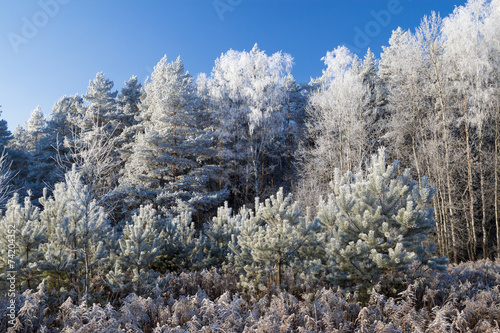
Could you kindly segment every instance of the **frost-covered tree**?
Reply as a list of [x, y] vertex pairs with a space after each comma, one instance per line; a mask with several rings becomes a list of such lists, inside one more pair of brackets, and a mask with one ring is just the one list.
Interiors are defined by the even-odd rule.
[[32, 144], [31, 143], [32, 149], [35, 149], [41, 137], [45, 132], [45, 128], [47, 124], [46, 120], [39, 105], [35, 110], [33, 110], [29, 119], [26, 125], [27, 130], [31, 138]]
[[136, 76], [132, 76], [125, 84], [125, 87], [121, 89], [121, 90], [117, 97], [117, 101], [120, 117], [118, 127], [116, 130], [118, 136], [116, 140], [115, 144], [120, 153], [122, 167], [129, 157], [133, 146], [135, 134], [137, 133], [139, 123], [138, 118], [140, 114], [139, 106], [142, 93], [142, 85], [138, 81]]
[[32, 153], [36, 148], [40, 139], [45, 135], [46, 121], [44, 116], [39, 106], [34, 110], [33, 110], [29, 119], [25, 124], [26, 129], [19, 125], [17, 126], [12, 139], [9, 146], [14, 149], [20, 152], [28, 153]]
[[[371, 162], [365, 172], [341, 174], [339, 170], [335, 170], [335, 177], [331, 184], [333, 192], [327, 199], [320, 202], [317, 209], [317, 217], [324, 229], [328, 264], [327, 268], [329, 280], [336, 284], [365, 293], [379, 282], [391, 289], [399, 283], [409, 265], [416, 260], [429, 267], [443, 269], [446, 258], [437, 259], [434, 255], [434, 245], [426, 241], [434, 226], [433, 210], [429, 205], [436, 189], [430, 186], [426, 178], [422, 179], [420, 183], [410, 179], [410, 173], [408, 169], [398, 176], [399, 161], [386, 165], [385, 149], [380, 149], [377, 155], [373, 155]], [[385, 280], [381, 281], [382, 276]]]
[[106, 78], [104, 73], [99, 72], [94, 79], [89, 82], [87, 94], [83, 95], [83, 99], [88, 103], [79, 115], [79, 119], [75, 119], [76, 123], [81, 131], [80, 135], [88, 140], [90, 140], [96, 129], [101, 129], [109, 134], [113, 133], [117, 127], [116, 120], [117, 112], [116, 101], [117, 91], [113, 91], [114, 84], [110, 79]]
[[63, 283], [70, 283], [68, 287], [74, 288], [86, 295], [92, 287], [90, 281], [102, 273], [107, 255], [104, 242], [109, 232], [109, 225], [103, 208], [99, 206], [88, 186], [83, 184], [81, 174], [74, 168], [65, 175], [65, 182], [56, 184], [51, 198], [45, 192], [44, 197], [39, 200], [44, 209], [41, 215], [42, 224], [47, 228], [47, 242], [44, 246], [45, 258], [43, 269], [45, 276], [49, 278], [51, 284], [59, 286]]
[[[480, 248], [484, 257], [488, 257], [490, 237], [488, 224], [489, 216], [495, 214], [488, 209], [494, 204], [496, 208], [495, 224], [498, 228], [498, 206], [494, 200], [490, 200], [488, 184], [498, 183], [498, 179], [488, 169], [487, 165], [494, 164], [498, 155], [489, 152], [498, 150], [487, 143], [498, 141], [498, 129], [491, 125], [496, 122], [498, 113], [498, 79], [500, 71], [498, 61], [494, 60], [498, 54], [498, 2], [486, 0], [470, 0], [463, 6], [459, 7], [447, 18], [443, 20], [444, 51], [442, 56], [447, 67], [446, 79], [453, 88], [451, 96], [451, 108], [457, 115], [457, 120], [461, 133], [460, 141], [465, 146], [460, 157], [466, 164], [466, 181], [458, 193], [467, 193], [464, 204], [467, 208], [467, 238], [466, 242], [471, 259], [476, 259]], [[498, 184], [493, 191], [498, 193]], [[482, 240], [478, 240], [481, 234]]]
[[233, 253], [230, 256], [237, 268], [243, 272], [242, 279], [242, 286], [247, 287], [251, 284], [265, 286], [275, 285], [281, 288], [284, 282], [282, 278], [284, 268], [293, 264], [297, 265], [301, 264], [303, 269], [307, 266], [307, 261], [315, 259], [304, 255], [306, 253], [312, 253], [306, 249], [318, 245], [317, 233], [319, 229], [319, 225], [307, 218], [302, 217], [297, 202], [293, 202], [291, 193], [285, 197], [281, 188], [276, 194], [267, 199], [263, 203], [256, 199], [255, 212], [250, 211], [242, 217], [239, 235], [234, 235], [229, 246]]
[[427, 123], [428, 110], [431, 108], [430, 99], [424, 97], [429, 95], [429, 86], [426, 81], [429, 69], [420, 45], [414, 34], [399, 28], [393, 32], [389, 41], [390, 47], [384, 47], [379, 65], [380, 71], [380, 76], [388, 90], [388, 101], [387, 108], [390, 115], [386, 131], [386, 137], [391, 143], [391, 153], [407, 165], [412, 165], [420, 178], [424, 168], [422, 155], [425, 144], [426, 131], [429, 127]]
[[229, 245], [233, 237], [237, 237], [239, 234], [241, 224], [241, 220], [248, 214], [248, 210], [244, 207], [242, 207], [239, 213], [234, 215], [232, 213], [232, 208], [229, 207], [227, 202], [225, 202], [224, 206], [218, 207], [217, 214], [211, 221], [204, 224], [202, 242], [204, 255], [203, 262], [205, 266], [219, 266], [226, 261], [228, 256], [231, 252]]
[[75, 126], [71, 124], [70, 118], [76, 116], [83, 104], [83, 100], [78, 95], [69, 97], [65, 96], [53, 105], [52, 112], [46, 121], [39, 109], [33, 111], [32, 116], [27, 124], [28, 131], [19, 126], [15, 132], [14, 138], [9, 146], [19, 154], [24, 153], [24, 160], [21, 156], [14, 158], [22, 162], [16, 162], [24, 167], [17, 178], [22, 178], [22, 185], [26, 191], [31, 191], [34, 199], [40, 198], [43, 194], [43, 189], [46, 187], [52, 191], [54, 184], [63, 180], [65, 170], [71, 167], [71, 152], [65, 144], [68, 139], [73, 137]]
[[310, 97], [309, 119], [308, 123], [309, 137], [315, 138], [315, 150], [311, 153], [314, 158], [313, 164], [327, 164], [323, 167], [330, 170], [336, 167], [344, 171], [352, 169], [358, 169], [362, 166], [367, 150], [367, 137], [366, 128], [368, 127], [362, 111], [367, 101], [368, 90], [359, 74], [360, 68], [362, 64], [360, 60], [345, 47], [339, 47], [326, 55], [323, 59], [327, 67], [320, 78], [312, 83], [319, 84], [319, 89]]
[[78, 95], [73, 96], [65, 96], [59, 99], [54, 105], [47, 121], [42, 135], [39, 139], [34, 151], [31, 153], [26, 180], [27, 187], [33, 192], [33, 197], [38, 198], [43, 195], [43, 188], [46, 187], [53, 190], [55, 184], [64, 180], [64, 171], [70, 167], [71, 159], [71, 152], [64, 144], [66, 138], [72, 138], [74, 133], [75, 127], [71, 124], [70, 119], [75, 116], [83, 106], [83, 99]]
[[289, 129], [289, 125], [293, 125], [288, 118], [289, 110], [286, 105], [294, 82], [291, 72], [293, 60], [290, 55], [279, 52], [269, 56], [255, 45], [250, 52], [242, 52], [231, 50], [221, 56], [216, 60], [209, 83], [209, 90], [212, 105], [219, 150], [219, 157], [230, 177], [232, 185], [232, 193], [237, 205], [251, 201], [253, 197], [262, 195], [272, 183], [272, 173], [280, 162], [277, 158], [282, 152], [275, 149], [280, 146], [280, 140], [284, 140]]
[[117, 278], [117, 272], [129, 272], [133, 274], [128, 276], [126, 280], [131, 280], [135, 290], [139, 290], [141, 285], [146, 286], [150, 277], [156, 276], [150, 272], [156, 258], [161, 252], [164, 239], [164, 232], [162, 227], [162, 223], [156, 211], [150, 206], [141, 206], [138, 212], [132, 216], [132, 221], [126, 224], [123, 230], [122, 239], [119, 240], [118, 265], [115, 270], [110, 272], [107, 277], [111, 285], [118, 290], [126, 288], [126, 283]]
[[77, 165], [82, 175], [82, 180], [97, 197], [102, 198], [118, 184], [119, 156], [114, 143], [117, 132], [119, 117], [116, 101], [117, 91], [112, 90], [114, 85], [112, 81], [105, 77], [104, 73], [99, 72], [94, 79], [89, 82], [88, 91], [82, 98], [88, 104], [80, 105], [78, 111], [69, 118], [74, 129], [71, 137], [66, 137], [65, 144], [67, 148], [71, 150], [72, 163]]
[[8, 147], [19, 152], [27, 153], [29, 150], [30, 144], [30, 140], [29, 136], [28, 131], [24, 129], [21, 125], [17, 125], [17, 126], [13, 133], [12, 138], [9, 142], [9, 146]]
[[140, 107], [140, 131], [136, 134], [131, 154], [126, 164], [120, 181], [121, 187], [116, 191], [124, 193], [128, 209], [133, 209], [142, 204], [152, 203], [168, 212], [179, 213], [186, 205], [198, 215], [219, 205], [225, 199], [226, 191], [217, 181], [219, 167], [209, 163], [214, 156], [211, 135], [198, 126], [199, 111], [196, 107], [196, 95], [192, 77], [186, 72], [180, 58], [170, 64], [165, 55], [155, 67], [150, 80], [145, 83], [144, 94]]
[[39, 282], [40, 272], [39, 266], [40, 260], [43, 260], [43, 254], [39, 248], [40, 244], [45, 241], [45, 227], [41, 225], [39, 208], [32, 205], [29, 195], [24, 199], [24, 206], [20, 204], [17, 192], [9, 201], [7, 205], [5, 214], [0, 221], [0, 239], [2, 255], [2, 274], [5, 275], [7, 271], [12, 271], [16, 272], [16, 281], [25, 288], [30, 289], [34, 287]]
[[3, 208], [5, 203], [13, 192], [12, 180], [15, 175], [11, 168], [11, 162], [8, 160], [7, 155], [4, 149], [0, 155], [0, 208]]
[[352, 53], [347, 48], [342, 46], [327, 54], [322, 58], [327, 66], [321, 77], [311, 81], [311, 85], [315, 88], [310, 97], [307, 109], [306, 130], [303, 148], [300, 153], [302, 161], [302, 179], [300, 180], [298, 192], [301, 199], [311, 200], [303, 192], [309, 193], [315, 197], [319, 194], [326, 192], [326, 186], [332, 179], [331, 169], [338, 168], [344, 172], [353, 169], [360, 169], [366, 161], [366, 156], [376, 143], [370, 135], [369, 128], [374, 122], [375, 117], [370, 113], [377, 112], [374, 104], [370, 110], [370, 105], [376, 103], [372, 98], [374, 93], [369, 90], [373, 83], [369, 81], [374, 79], [373, 68], [374, 64], [369, 64], [370, 58], [364, 64]]
[[[12, 138], [12, 135], [8, 128], [7, 122], [3, 119], [0, 119], [0, 149], [4, 149]], [[0, 109], [0, 117], [2, 111]]]
[[378, 72], [378, 61], [372, 51], [369, 48], [359, 68], [359, 74], [363, 83], [367, 90], [367, 96], [361, 112], [363, 117], [365, 118], [365, 129], [367, 132], [367, 143], [366, 141], [367, 154], [376, 152], [379, 147], [384, 143], [383, 138], [385, 131], [385, 124], [388, 119], [388, 113], [386, 109], [387, 99], [387, 89]]
[[173, 218], [171, 217], [164, 218], [162, 222], [164, 235], [161, 252], [157, 259], [155, 266], [155, 270], [162, 272], [196, 268], [202, 266], [202, 244], [200, 239], [197, 234], [191, 212], [185, 210]]

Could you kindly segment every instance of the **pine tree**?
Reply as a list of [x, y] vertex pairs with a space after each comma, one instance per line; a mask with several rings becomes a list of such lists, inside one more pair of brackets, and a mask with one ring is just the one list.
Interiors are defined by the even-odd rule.
[[231, 252], [229, 245], [233, 237], [238, 237], [242, 218], [247, 215], [247, 210], [244, 206], [237, 215], [232, 215], [232, 209], [229, 207], [227, 202], [225, 202], [224, 206], [218, 208], [216, 216], [212, 218], [212, 221], [204, 224], [203, 232], [201, 241], [203, 245], [203, 250], [204, 256], [203, 261], [203, 265], [208, 267], [215, 266], [219, 266], [226, 261], [228, 256]]
[[30, 144], [28, 131], [23, 128], [22, 126], [18, 125], [17, 126], [13, 133], [12, 138], [9, 142], [9, 148], [10, 148], [19, 152], [27, 153], [29, 150]]
[[123, 267], [134, 275], [130, 278], [136, 291], [147, 285], [150, 278], [155, 277], [155, 273], [149, 272], [152, 268], [156, 258], [160, 253], [165, 235], [162, 227], [162, 223], [156, 211], [150, 206], [141, 206], [138, 213], [132, 216], [132, 221], [126, 224], [123, 230], [123, 235], [119, 242], [120, 249], [118, 255], [119, 264], [116, 269], [108, 274], [108, 279], [117, 290], [126, 288], [122, 281], [117, 280], [117, 271]]
[[359, 74], [364, 85], [367, 89], [367, 94], [365, 103], [361, 112], [363, 118], [365, 118], [365, 130], [367, 133], [367, 141], [366, 143], [367, 153], [376, 153], [378, 148], [384, 144], [383, 139], [385, 123], [387, 122], [388, 115], [385, 106], [387, 102], [387, 93], [382, 81], [378, 74], [378, 63], [372, 51], [369, 48], [366, 54], [359, 69]]
[[71, 118], [76, 116], [77, 112], [83, 105], [83, 100], [79, 95], [73, 96], [65, 96], [59, 99], [53, 106], [52, 111], [34, 150], [30, 155], [30, 161], [26, 178], [26, 187], [32, 191], [35, 198], [40, 198], [43, 194], [43, 188], [53, 189], [55, 184], [64, 180], [64, 171], [70, 167], [72, 158], [69, 149], [65, 146], [65, 142], [73, 138], [75, 128], [70, 122]]
[[201, 266], [202, 256], [202, 244], [200, 238], [196, 237], [197, 233], [195, 228], [195, 224], [192, 219], [191, 211], [185, 210], [174, 217], [168, 217], [163, 219], [163, 229], [164, 235], [161, 252], [156, 261], [155, 270], [162, 272], [169, 271], [176, 271], [182, 269], [196, 268]]
[[146, 82], [144, 96], [141, 102], [140, 121], [140, 132], [136, 134], [131, 156], [126, 163], [123, 176], [120, 181], [122, 187], [117, 190], [123, 193], [130, 210], [146, 203], [153, 203], [167, 212], [178, 213], [183, 210], [177, 207], [187, 204], [197, 215], [219, 205], [224, 199], [226, 192], [224, 188], [219, 188], [216, 179], [218, 168], [209, 162], [214, 153], [211, 147], [211, 137], [197, 125], [200, 110], [196, 108], [196, 96], [192, 77], [186, 72], [180, 58], [169, 64], [165, 55], [155, 67], [150, 81]]
[[[80, 128], [82, 137], [91, 136], [93, 131], [97, 129], [102, 128], [104, 132], [111, 134], [116, 130], [117, 126], [116, 118], [117, 114], [116, 101], [117, 91], [112, 91], [114, 84], [112, 81], [105, 77], [105, 73], [99, 72], [94, 79], [89, 82], [88, 91], [82, 98], [89, 104], [83, 109], [82, 117], [78, 120], [78, 127]], [[86, 139], [90, 141], [90, 137]]]
[[45, 132], [46, 122], [45, 118], [39, 106], [34, 110], [33, 110], [29, 119], [26, 125], [27, 131], [30, 137], [31, 141], [30, 146], [32, 151], [35, 149], [41, 137]]
[[[8, 126], [6, 121], [4, 119], [0, 119], [0, 149], [3, 151], [9, 142], [11, 140], [12, 136], [11, 132], [8, 130]], [[0, 109], [0, 117], [2, 111]]]
[[125, 84], [125, 88], [122, 88], [117, 98], [117, 103], [119, 111], [118, 113], [120, 117], [118, 127], [116, 131], [118, 136], [115, 143], [120, 152], [122, 166], [128, 159], [131, 153], [135, 135], [137, 131], [139, 122], [137, 118], [140, 116], [139, 104], [142, 93], [142, 85], [138, 81], [136, 76], [132, 76]]
[[[38, 247], [46, 240], [45, 233], [46, 228], [41, 224], [39, 208], [32, 205], [30, 196], [25, 197], [24, 205], [19, 204], [19, 195], [16, 193], [8, 202], [5, 215], [0, 221], [0, 240], [2, 255], [2, 274], [4, 275], [8, 271], [16, 271], [16, 280], [26, 289], [31, 289], [40, 282], [39, 279], [40, 274], [39, 263], [43, 258], [43, 254]], [[7, 249], [12, 249], [15, 251], [7, 253]], [[12, 257], [10, 253], [16, 253]], [[13, 248], [10, 244], [15, 245]]]
[[3, 208], [5, 203], [13, 192], [12, 180], [15, 175], [11, 168], [11, 163], [8, 158], [6, 153], [4, 149], [0, 155], [0, 208]]
[[283, 271], [285, 267], [290, 266], [293, 262], [298, 260], [306, 264], [306, 261], [315, 259], [301, 256], [302, 251], [308, 247], [318, 245], [316, 234], [319, 230], [319, 225], [301, 216], [301, 211], [298, 207], [298, 203], [292, 201], [292, 194], [284, 197], [282, 188], [275, 195], [261, 203], [256, 199], [256, 211], [248, 213], [241, 222], [240, 234], [234, 237], [229, 245], [233, 253], [232, 258], [237, 268], [246, 273], [242, 277], [242, 286], [247, 287], [251, 284], [283, 287]]
[[446, 258], [439, 259], [433, 256], [435, 251], [433, 243], [427, 243], [428, 234], [434, 227], [433, 209], [428, 206], [436, 190], [428, 184], [426, 177], [422, 179], [420, 184], [410, 179], [410, 173], [408, 169], [401, 175], [397, 175], [399, 161], [386, 165], [385, 150], [381, 148], [377, 155], [373, 155], [371, 163], [365, 173], [359, 172], [355, 174], [348, 173], [341, 175], [339, 170], [335, 169], [335, 177], [331, 184], [333, 192], [326, 201], [322, 200], [317, 209], [318, 218], [324, 229], [328, 262], [327, 267], [329, 280], [336, 284], [365, 294], [380, 281], [388, 288], [392, 289], [401, 282], [409, 265], [416, 260], [432, 268], [445, 269], [442, 265], [447, 262]]
[[47, 277], [56, 279], [50, 283], [58, 284], [65, 280], [69, 282], [83, 294], [88, 295], [89, 288], [93, 287], [89, 282], [96, 275], [100, 274], [99, 270], [104, 268], [104, 260], [107, 256], [104, 245], [104, 241], [109, 231], [109, 225], [103, 208], [98, 205], [88, 186], [83, 184], [80, 173], [74, 168], [65, 175], [65, 182], [56, 184], [52, 197], [48, 197], [45, 190], [44, 197], [39, 200], [44, 209], [41, 215], [42, 224], [47, 227], [47, 243], [45, 247], [45, 255], [44, 270]]

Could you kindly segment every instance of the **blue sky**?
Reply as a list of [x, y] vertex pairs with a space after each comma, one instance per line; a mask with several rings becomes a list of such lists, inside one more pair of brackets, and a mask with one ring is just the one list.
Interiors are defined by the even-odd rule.
[[340, 45], [348, 46], [362, 57], [369, 46], [378, 58], [383, 44], [387, 46], [391, 31], [400, 26], [405, 29], [414, 29], [425, 15], [437, 10], [443, 18], [453, 11], [454, 7], [465, 4], [464, 0], [214, 0], [171, 0], [153, 1], [125, 0], [0, 0], [0, 102], [3, 119], [7, 120], [10, 129], [14, 130], [17, 124], [24, 125], [33, 109], [39, 104], [47, 117], [54, 103], [63, 95], [85, 94], [89, 82], [100, 70], [113, 81], [117, 90], [134, 74], [142, 83], [165, 53], [172, 61], [180, 55], [188, 71], [195, 76], [200, 72], [210, 73], [216, 58], [230, 49], [249, 51], [256, 42], [260, 49], [273, 53], [281, 50], [292, 55], [295, 60], [293, 75], [299, 83], [320, 75], [324, 65], [320, 59], [329, 51]]

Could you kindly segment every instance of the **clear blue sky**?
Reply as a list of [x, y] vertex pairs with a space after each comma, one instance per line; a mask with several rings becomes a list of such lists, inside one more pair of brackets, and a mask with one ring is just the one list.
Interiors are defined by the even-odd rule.
[[24, 125], [33, 109], [39, 104], [47, 117], [54, 103], [63, 95], [84, 94], [90, 80], [101, 70], [115, 83], [115, 89], [121, 89], [124, 81], [136, 74], [142, 83], [165, 53], [172, 61], [180, 55], [188, 71], [195, 76], [200, 72], [210, 73], [216, 58], [230, 49], [250, 50], [255, 42], [261, 49], [273, 53], [281, 50], [292, 55], [295, 60], [293, 75], [299, 83], [320, 75], [323, 68], [321, 57], [339, 45], [347, 45], [362, 57], [369, 46], [378, 58], [382, 45], [387, 45], [391, 32], [399, 26], [405, 29], [414, 29], [425, 15], [437, 10], [443, 18], [453, 11], [454, 7], [465, 4], [465, 0], [251, 0], [161, 0], [156, 1], [122, 0], [0, 0], [0, 102], [3, 119], [7, 120], [10, 129], [14, 130], [17, 124]]

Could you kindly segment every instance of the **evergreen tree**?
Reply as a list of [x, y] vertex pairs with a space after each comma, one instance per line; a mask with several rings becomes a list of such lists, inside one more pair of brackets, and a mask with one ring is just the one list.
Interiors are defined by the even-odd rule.
[[322, 200], [318, 207], [318, 218], [324, 229], [328, 263], [327, 268], [329, 280], [336, 284], [365, 294], [379, 282], [391, 289], [396, 287], [402, 280], [409, 265], [416, 260], [429, 267], [443, 269], [446, 258], [439, 259], [433, 256], [435, 251], [433, 243], [427, 243], [428, 236], [434, 227], [435, 222], [432, 209], [429, 204], [436, 190], [429, 186], [426, 178], [422, 178], [420, 186], [416, 181], [410, 180], [410, 173], [408, 169], [401, 175], [397, 174], [399, 162], [386, 165], [385, 150], [381, 148], [377, 155], [373, 155], [371, 163], [365, 173], [359, 172], [355, 174], [348, 173], [341, 175], [339, 170], [335, 169], [335, 177], [331, 184], [333, 192], [326, 201]]
[[81, 111], [83, 111], [77, 123], [79, 128], [80, 128], [82, 137], [90, 137], [86, 139], [89, 140], [93, 133], [97, 129], [102, 129], [109, 134], [113, 133], [117, 127], [117, 112], [116, 97], [118, 92], [112, 90], [115, 83], [105, 77], [105, 73], [99, 72], [94, 79], [89, 82], [87, 93], [82, 98], [89, 104]]
[[83, 184], [80, 173], [74, 168], [65, 175], [65, 182], [56, 184], [52, 197], [48, 197], [45, 190], [44, 197], [39, 200], [44, 208], [41, 217], [43, 225], [47, 227], [47, 243], [44, 248], [45, 252], [44, 274], [51, 279], [50, 283], [58, 284], [65, 280], [71, 283], [71, 286], [87, 296], [92, 285], [88, 282], [101, 273], [105, 266], [104, 260], [107, 256], [104, 245], [104, 241], [109, 231], [109, 225], [103, 208], [98, 205], [88, 186]]
[[200, 238], [196, 237], [197, 233], [195, 228], [195, 224], [192, 219], [192, 214], [187, 210], [185, 210], [173, 218], [169, 217], [163, 219], [163, 228], [164, 236], [162, 246], [161, 253], [157, 258], [155, 266], [156, 270], [161, 272], [170, 271], [176, 271], [182, 269], [189, 269], [201, 267], [202, 255], [202, 244]]
[[[16, 272], [16, 280], [26, 289], [30, 289], [39, 283], [40, 270], [39, 267], [40, 261], [43, 260], [43, 254], [38, 247], [46, 240], [45, 233], [46, 228], [41, 224], [39, 208], [32, 205], [30, 196], [27, 196], [24, 201], [24, 205], [19, 204], [19, 195], [16, 193], [9, 201], [6, 207], [6, 213], [0, 221], [0, 241], [2, 256], [2, 275], [5, 276], [9, 270]], [[6, 251], [9, 249], [14, 251]], [[15, 253], [15, 255], [10, 254]]]
[[119, 262], [118, 269], [109, 273], [107, 277], [114, 289], [119, 290], [125, 289], [128, 285], [117, 279], [117, 271], [123, 267], [134, 275], [127, 279], [132, 281], [135, 290], [138, 290], [147, 285], [150, 278], [155, 277], [155, 273], [150, 271], [157, 256], [161, 254], [162, 244], [165, 241], [161, 221], [156, 211], [150, 206], [141, 206], [138, 213], [132, 216], [132, 221], [126, 224], [123, 230], [123, 235], [119, 242]]
[[125, 199], [129, 207], [127, 209], [133, 209], [144, 203], [153, 203], [167, 212], [179, 213], [182, 209], [177, 208], [186, 204], [201, 218], [201, 214], [220, 204], [225, 198], [226, 190], [219, 187], [216, 181], [219, 168], [209, 163], [214, 154], [211, 148], [211, 138], [197, 123], [199, 109], [196, 108], [196, 95], [192, 77], [186, 72], [180, 58], [169, 64], [165, 56], [155, 67], [150, 81], [146, 82], [139, 119], [140, 132], [136, 134], [131, 155], [126, 164], [119, 191], [125, 194]]
[[4, 149], [0, 155], [0, 208], [3, 208], [5, 203], [13, 192], [12, 180], [15, 175], [13, 171], [11, 171], [11, 164]]
[[71, 157], [70, 150], [65, 146], [64, 142], [73, 139], [75, 132], [75, 128], [70, 124], [70, 119], [75, 116], [80, 108], [83, 107], [83, 100], [79, 95], [73, 96], [65, 96], [59, 99], [54, 105], [51, 113], [45, 127], [31, 156], [26, 177], [26, 186], [32, 191], [35, 198], [43, 197], [43, 190], [46, 186], [49, 190], [53, 189], [55, 184], [64, 180], [64, 171], [71, 166]]
[[30, 145], [30, 139], [28, 131], [23, 128], [22, 126], [18, 125], [17, 126], [13, 133], [12, 138], [9, 142], [9, 143], [8, 147], [19, 152], [28, 153]]
[[387, 91], [378, 73], [378, 63], [372, 51], [369, 48], [359, 68], [359, 74], [364, 85], [367, 89], [367, 96], [361, 112], [363, 118], [365, 118], [365, 130], [367, 133], [367, 140], [366, 145], [367, 153], [376, 153], [378, 148], [384, 144], [383, 137], [388, 115], [385, 107], [387, 102]]
[[[6, 121], [4, 119], [0, 119], [0, 149], [3, 151], [9, 142], [11, 140], [12, 136], [11, 132], [8, 130], [8, 126]], [[2, 112], [0, 109], [0, 117]]]
[[229, 245], [233, 237], [238, 237], [243, 217], [247, 215], [247, 210], [244, 206], [237, 215], [232, 215], [232, 209], [228, 206], [228, 202], [225, 202], [224, 206], [218, 208], [216, 216], [211, 221], [204, 224], [203, 235], [201, 241], [203, 245], [203, 251], [204, 255], [203, 262], [203, 266], [219, 266], [226, 261], [228, 256], [231, 252]]
[[311, 253], [307, 248], [318, 245], [317, 233], [320, 225], [303, 217], [297, 203], [292, 201], [292, 195], [284, 196], [281, 188], [274, 197], [273, 195], [263, 203], [256, 199], [256, 209], [254, 214], [251, 210], [242, 220], [239, 235], [233, 236], [230, 245], [233, 254], [230, 256], [238, 269], [245, 273], [242, 277], [242, 286], [249, 287], [252, 283], [261, 287], [275, 285], [282, 288], [283, 282], [283, 271], [285, 267], [302, 264], [302, 269], [308, 265], [307, 261], [316, 259], [300, 254]]
[[132, 76], [125, 84], [125, 88], [122, 88], [117, 98], [117, 103], [119, 111], [119, 125], [117, 129], [117, 139], [115, 144], [120, 153], [122, 166], [128, 159], [131, 153], [135, 135], [138, 129], [138, 125], [139, 123], [138, 118], [140, 114], [139, 106], [142, 93], [142, 85], [138, 81], [136, 76]]
[[39, 106], [34, 110], [33, 110], [29, 119], [26, 125], [27, 131], [30, 137], [30, 150], [34, 150], [36, 147], [41, 137], [45, 132], [46, 125], [46, 121], [44, 116]]

